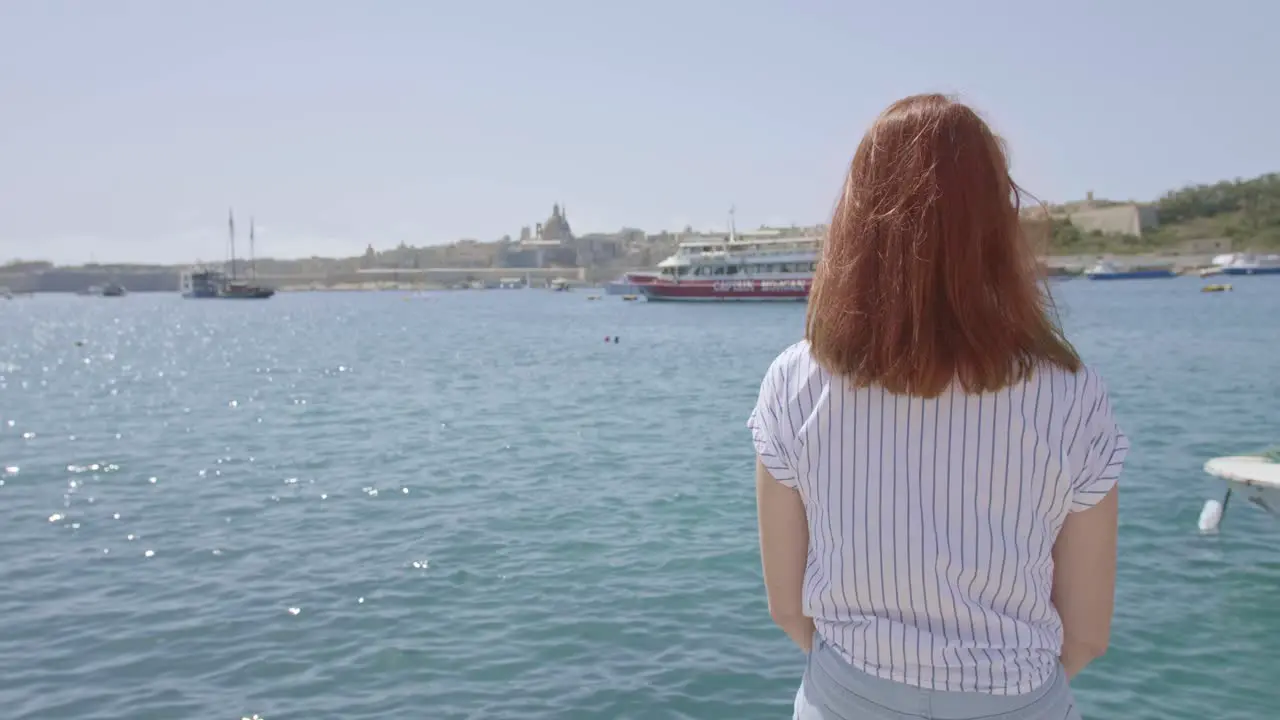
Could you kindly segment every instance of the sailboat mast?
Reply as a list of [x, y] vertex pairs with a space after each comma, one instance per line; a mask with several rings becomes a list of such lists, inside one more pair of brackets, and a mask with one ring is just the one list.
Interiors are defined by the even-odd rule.
[[249, 247], [250, 257], [249, 259], [251, 279], [256, 281], [256, 264], [255, 241], [255, 227], [254, 218], [251, 216], [249, 240], [250, 244]]
[[229, 242], [230, 264], [230, 276], [233, 281], [236, 277], [235, 237], [235, 228], [233, 210], [229, 209], [228, 222], [229, 220]]

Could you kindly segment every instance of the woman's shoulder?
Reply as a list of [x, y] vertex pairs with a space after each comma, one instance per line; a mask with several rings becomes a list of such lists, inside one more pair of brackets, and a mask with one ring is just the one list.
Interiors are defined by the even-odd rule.
[[772, 362], [770, 370], [786, 370], [812, 361], [808, 340], [800, 340], [781, 351]]
[[1043, 386], [1049, 390], [1056, 390], [1057, 394], [1070, 396], [1072, 400], [1094, 402], [1107, 396], [1107, 387], [1102, 375], [1094, 368], [1087, 364], [1082, 364], [1075, 370], [1056, 365], [1042, 364], [1027, 379], [1027, 383]]
[[790, 388], [792, 392], [814, 380], [823, 378], [824, 372], [811, 355], [808, 340], [801, 340], [784, 349], [772, 362], [766, 374], [766, 381], [780, 390]]

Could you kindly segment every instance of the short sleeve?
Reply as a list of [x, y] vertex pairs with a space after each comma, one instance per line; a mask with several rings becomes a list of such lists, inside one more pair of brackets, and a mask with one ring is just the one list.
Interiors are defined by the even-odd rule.
[[1084, 423], [1089, 443], [1080, 471], [1074, 481], [1070, 512], [1085, 511], [1100, 502], [1117, 484], [1129, 450], [1129, 441], [1113, 416], [1108, 393], [1102, 381], [1095, 376], [1091, 384], [1095, 390], [1090, 395], [1091, 405], [1086, 411]]
[[769, 369], [762, 382], [757, 402], [747, 421], [747, 426], [751, 432], [756, 454], [776, 481], [795, 490], [798, 484], [794, 458], [789, 450], [791, 443], [786, 441], [786, 425], [784, 418], [787, 408], [785, 397], [785, 368], [780, 357]]

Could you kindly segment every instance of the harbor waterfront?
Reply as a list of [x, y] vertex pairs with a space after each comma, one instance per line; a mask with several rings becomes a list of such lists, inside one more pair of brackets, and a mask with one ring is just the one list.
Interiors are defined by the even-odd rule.
[[[614, 286], [618, 294], [636, 294], [640, 286], [625, 281], [620, 273], [589, 278], [589, 269], [584, 267], [518, 268], [423, 267], [419, 268], [380, 268], [279, 272], [258, 272], [255, 280], [280, 292], [441, 290], [446, 289], [503, 288], [512, 279], [523, 280], [536, 288], [557, 279], [564, 279], [576, 286]], [[181, 280], [188, 267], [140, 266], [125, 270], [112, 266], [71, 268], [45, 267], [41, 264], [37, 270], [0, 268], [0, 284], [20, 293], [45, 293], [78, 292], [91, 285], [120, 277], [129, 292], [182, 292]], [[1173, 256], [1154, 254], [1123, 256], [1126, 263], [1143, 264], [1170, 263], [1183, 273], [1211, 265], [1214, 254], [1192, 253]], [[1063, 255], [1042, 258], [1050, 275], [1078, 275], [1097, 262], [1097, 255]], [[635, 275], [657, 275], [641, 268], [629, 273]]]
[[[96, 303], [69, 294], [19, 298], [0, 304], [0, 564], [0, 700], [7, 718], [344, 718], [761, 719], [787, 717], [804, 660], [769, 620], [759, 569], [750, 439], [744, 424], [769, 361], [803, 333], [804, 303], [679, 305], [583, 299], [582, 293], [283, 293], [267, 303], [203, 303], [155, 293]], [[1273, 445], [1280, 430], [1280, 374], [1275, 372], [1280, 290], [1274, 277], [1233, 277], [1234, 292], [1202, 295], [1199, 280], [1053, 284], [1070, 338], [1108, 380], [1116, 415], [1134, 445], [1122, 481], [1118, 601], [1110, 652], [1074, 683], [1086, 718], [1269, 718], [1280, 703], [1274, 660], [1280, 629], [1280, 523], [1244, 503], [1233, 507], [1216, 535], [1197, 533], [1200, 506], [1220, 488], [1202, 470], [1207, 459]]]

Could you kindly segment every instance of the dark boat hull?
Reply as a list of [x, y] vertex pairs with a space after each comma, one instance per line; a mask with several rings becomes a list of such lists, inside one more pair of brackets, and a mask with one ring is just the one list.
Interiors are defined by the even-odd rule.
[[1228, 267], [1222, 267], [1222, 274], [1235, 276], [1280, 274], [1280, 266], [1275, 266], [1268, 265], [1264, 266]]
[[1122, 280], [1131, 279], [1165, 279], [1177, 277], [1177, 274], [1171, 270], [1141, 270], [1123, 271], [1100, 273], [1086, 273], [1087, 279], [1095, 281]]
[[219, 272], [210, 270], [184, 272], [180, 279], [180, 289], [184, 298], [195, 299], [268, 299], [276, 293], [274, 289], [231, 279]]

